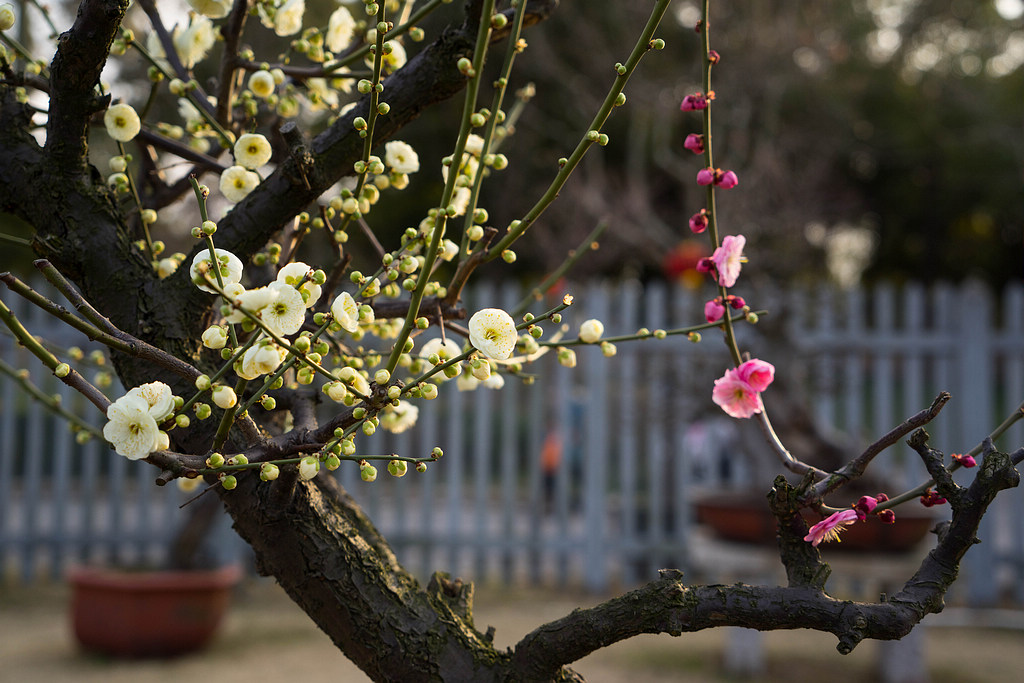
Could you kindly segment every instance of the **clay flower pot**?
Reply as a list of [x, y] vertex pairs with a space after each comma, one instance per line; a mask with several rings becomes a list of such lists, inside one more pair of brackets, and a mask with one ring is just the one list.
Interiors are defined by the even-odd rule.
[[85, 649], [117, 657], [135, 658], [177, 656], [201, 649], [208, 643], [221, 621], [229, 602], [231, 590], [242, 574], [237, 566], [212, 570], [188, 571], [132, 571], [90, 567], [73, 568], [68, 575], [72, 590], [72, 623], [76, 638]]

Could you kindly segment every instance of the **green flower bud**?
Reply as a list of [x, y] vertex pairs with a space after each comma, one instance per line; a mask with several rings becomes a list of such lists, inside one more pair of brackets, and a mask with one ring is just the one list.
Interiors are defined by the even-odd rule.
[[237, 484], [237, 480], [235, 476], [227, 474], [229, 475], [222, 475], [220, 479], [222, 485], [224, 489], [228, 490], [232, 490], [236, 488]]
[[391, 460], [387, 466], [388, 472], [391, 475], [398, 478], [405, 476], [408, 470], [408, 466], [405, 461], [397, 460]]
[[277, 465], [270, 463], [264, 463], [261, 465], [260, 478], [263, 481], [272, 481], [277, 479], [280, 473], [280, 469]]
[[54, 370], [54, 374], [59, 378], [63, 378], [67, 377], [71, 369], [68, 363], [59, 363]]
[[216, 469], [221, 467], [225, 465], [225, 460], [222, 454], [215, 452], [208, 456], [206, 460], [206, 464], [208, 468]]

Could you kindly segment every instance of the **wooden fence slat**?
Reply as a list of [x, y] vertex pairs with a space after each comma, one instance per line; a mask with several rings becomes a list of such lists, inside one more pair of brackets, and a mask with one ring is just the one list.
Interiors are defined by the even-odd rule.
[[[356, 466], [345, 462], [336, 475], [394, 542], [398, 556], [425, 577], [438, 568], [471, 578], [583, 585], [600, 591], [616, 581], [630, 584], [651, 578], [660, 566], [686, 566], [693, 525], [690, 495], [715, 481], [713, 477], [695, 485], [693, 474], [714, 475], [703, 462], [698, 469], [685, 444], [690, 425], [713, 414], [704, 375], [721, 372], [728, 360], [708, 331], [706, 344], [692, 345], [679, 338], [620, 344], [617, 358], [605, 359], [597, 346], [577, 347], [579, 367], [566, 370], [550, 352], [535, 372], [547, 376], [534, 387], [510, 376], [500, 393], [482, 387], [465, 394], [446, 382], [437, 401], [420, 403], [420, 421], [414, 432], [358, 440], [363, 452], [425, 454], [440, 444], [446, 456], [423, 473], [395, 479], [382, 472], [374, 485], [361, 482]], [[863, 444], [925, 406], [941, 388], [953, 391], [953, 402], [929, 428], [934, 444], [946, 452], [970, 448], [995, 425], [992, 416], [1018, 405], [1024, 394], [1024, 288], [1015, 283], [1003, 292], [1000, 316], [994, 315], [992, 293], [975, 284], [840, 292], [826, 288], [790, 296], [782, 311], [793, 311], [794, 345], [807, 359], [806, 377], [815, 414]], [[0, 568], [8, 579], [32, 580], [43, 567], [56, 577], [70, 561], [159, 560], [175, 519], [182, 519], [177, 491], [153, 487], [153, 471], [128, 463], [101, 442], [78, 446], [65, 426], [43, 411], [17, 409], [22, 400], [11, 382], [0, 382]], [[631, 284], [572, 286], [578, 304], [565, 313], [571, 339], [584, 319], [595, 316], [605, 322], [607, 336], [631, 333], [640, 325], [670, 327], [700, 320], [703, 299], [675, 287]], [[1024, 500], [1014, 495], [999, 503], [983, 544], [969, 552], [961, 592], [974, 604], [988, 604], [1008, 590], [1024, 604]], [[923, 469], [912, 451], [899, 445], [878, 459], [878, 468], [905, 486], [924, 479]], [[26, 364], [46, 391], [60, 391], [69, 405], [85, 405], [6, 339], [0, 336], [0, 350], [11, 363]], [[512, 283], [469, 291], [466, 310], [513, 303], [518, 293]], [[15, 301], [17, 312], [41, 335], [53, 325]], [[550, 437], [560, 442], [559, 462], [547, 471], [540, 458]], [[1017, 424], [999, 444], [1018, 445], [1024, 438], [1024, 424]], [[749, 339], [761, 331], [741, 326]], [[747, 476], [734, 467], [733, 483]]]

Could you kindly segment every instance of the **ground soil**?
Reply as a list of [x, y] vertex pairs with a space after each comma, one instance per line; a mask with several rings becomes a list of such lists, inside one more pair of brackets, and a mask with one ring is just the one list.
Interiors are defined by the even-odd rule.
[[[158, 683], [184, 681], [215, 681], [219, 683], [283, 681], [360, 683], [367, 680], [278, 588], [266, 580], [249, 580], [240, 588], [225, 625], [210, 648], [199, 654], [163, 661], [117, 661], [80, 651], [71, 635], [67, 615], [68, 591], [63, 585], [0, 589], [0, 683]], [[696, 683], [736, 681], [861, 683], [876, 679], [877, 643], [864, 643], [845, 658], [835, 651], [835, 640], [831, 635], [802, 631], [768, 633], [764, 640], [765, 664], [759, 674], [743, 677], [726, 673], [722, 655], [734, 634], [722, 629], [675, 637], [645, 636], [615, 645], [578, 662], [575, 667], [592, 683]], [[926, 676], [934, 683], [992, 683], [1017, 680], [1024, 667], [1024, 631], [1003, 629], [953, 628], [929, 625], [925, 630]], [[599, 597], [540, 591], [483, 587], [477, 590], [476, 623], [481, 630], [492, 624], [496, 629], [495, 644], [508, 647], [541, 622], [564, 615], [574, 607], [599, 602]], [[929, 624], [940, 624], [944, 615], [929, 617]]]

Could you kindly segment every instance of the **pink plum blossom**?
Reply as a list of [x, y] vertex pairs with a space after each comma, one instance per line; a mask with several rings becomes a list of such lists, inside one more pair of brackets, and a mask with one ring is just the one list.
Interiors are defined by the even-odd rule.
[[681, 111], [695, 111], [705, 109], [708, 105], [708, 98], [702, 93], [695, 93], [685, 96], [683, 99], [680, 107]]
[[725, 313], [725, 306], [723, 305], [720, 296], [706, 302], [704, 308], [704, 312], [707, 322], [712, 323], [716, 322], [722, 318]]
[[715, 174], [713, 169], [709, 168], [705, 168], [698, 171], [696, 179], [698, 184], [704, 186], [711, 185], [715, 179]]
[[689, 227], [693, 233], [698, 234], [702, 233], [708, 228], [708, 221], [706, 209], [703, 209], [689, 218]]
[[816, 547], [823, 541], [840, 541], [839, 535], [844, 528], [858, 520], [857, 512], [851, 508], [834, 513], [811, 527], [808, 533], [803, 540], [811, 542], [812, 546]]
[[684, 148], [696, 154], [701, 154], [705, 151], [703, 135], [699, 134], [688, 134], [684, 141]]
[[767, 362], [757, 359], [752, 359], [743, 363], [735, 369], [738, 377], [749, 384], [752, 389], [757, 392], [762, 392], [773, 382], [775, 369], [773, 365]]
[[711, 257], [717, 270], [719, 284], [724, 287], [730, 287], [734, 285], [740, 273], [742, 262], [742, 251], [745, 245], [745, 237], [741, 235], [729, 235], [723, 238], [722, 243], [715, 251]]
[[735, 369], [728, 369], [724, 376], [715, 381], [712, 395], [713, 401], [723, 409], [729, 416], [739, 418], [748, 418], [754, 414], [761, 412], [762, 406], [759, 394], [745, 381], [739, 377]]
[[726, 295], [725, 301], [728, 305], [734, 309], [742, 309], [746, 305], [745, 300], [741, 297], [734, 295]]
[[723, 189], [731, 189], [738, 185], [738, 177], [735, 172], [730, 170], [720, 173], [716, 172], [715, 184]]
[[976, 459], [969, 454], [957, 454], [951, 454], [951, 458], [962, 467], [967, 468], [974, 468], [977, 464]]
[[928, 488], [920, 498], [920, 503], [926, 507], [932, 507], [936, 505], [940, 505], [946, 503], [947, 499], [937, 492]]
[[871, 496], [862, 496], [853, 507], [860, 521], [866, 520], [867, 516], [874, 511], [878, 504], [878, 500]]

